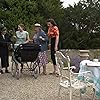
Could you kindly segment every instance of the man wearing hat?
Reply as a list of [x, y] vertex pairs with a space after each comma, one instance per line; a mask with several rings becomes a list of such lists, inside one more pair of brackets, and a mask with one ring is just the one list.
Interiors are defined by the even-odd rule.
[[1, 65], [0, 70], [0, 74], [3, 74], [3, 68], [5, 68], [5, 73], [10, 73], [8, 72], [9, 60], [8, 62], [9, 52], [8, 54], [9, 50], [8, 52], [8, 46], [11, 41], [8, 34], [7, 35], [7, 31], [6, 27], [2, 26], [1, 28], [0, 26], [0, 53], [1, 63], [0, 67]]

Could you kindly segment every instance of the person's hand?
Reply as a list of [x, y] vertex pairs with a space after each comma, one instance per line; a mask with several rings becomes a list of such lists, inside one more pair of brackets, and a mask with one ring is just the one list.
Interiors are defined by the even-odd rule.
[[29, 43], [33, 43], [33, 39], [32, 41], [30, 38]]

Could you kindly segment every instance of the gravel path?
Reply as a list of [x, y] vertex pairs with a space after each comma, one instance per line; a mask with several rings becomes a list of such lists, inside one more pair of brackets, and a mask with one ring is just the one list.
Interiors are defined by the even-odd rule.
[[[9, 74], [11, 73], [5, 74], [0, 75], [0, 100], [58, 100], [58, 95], [59, 83], [58, 85], [59, 81], [59, 78], [52, 75], [39, 75], [37, 79], [36, 79], [29, 74], [24, 72], [24, 73], [20, 79], [18, 80], [15, 78], [11, 76], [13, 75]], [[69, 100], [68, 98], [67, 91], [66, 89], [62, 89], [61, 92], [61, 98], [60, 96], [59, 100]], [[47, 73], [50, 73], [48, 72], [52, 71], [52, 67], [53, 68], [51, 63], [50, 62], [47, 66]], [[80, 100], [78, 99], [80, 98], [76, 97], [75, 96], [73, 100]], [[83, 99], [86, 100], [90, 100], [88, 99]]]

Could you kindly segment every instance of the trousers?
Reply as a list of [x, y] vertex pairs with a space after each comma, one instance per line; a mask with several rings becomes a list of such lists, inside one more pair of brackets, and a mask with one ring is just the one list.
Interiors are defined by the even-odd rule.
[[55, 48], [55, 43], [56, 37], [52, 38], [51, 39], [51, 59], [53, 63], [53, 65], [56, 65], [56, 61], [55, 54], [56, 53]]

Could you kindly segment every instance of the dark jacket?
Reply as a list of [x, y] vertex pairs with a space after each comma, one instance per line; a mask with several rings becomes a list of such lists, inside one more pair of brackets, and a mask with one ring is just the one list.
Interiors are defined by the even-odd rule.
[[5, 34], [5, 40], [3, 37], [1, 33], [0, 34], [0, 56], [8, 56], [8, 47], [11, 42], [10, 38], [8, 34]]

